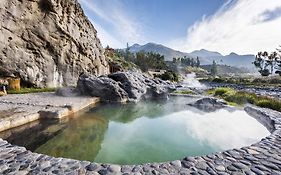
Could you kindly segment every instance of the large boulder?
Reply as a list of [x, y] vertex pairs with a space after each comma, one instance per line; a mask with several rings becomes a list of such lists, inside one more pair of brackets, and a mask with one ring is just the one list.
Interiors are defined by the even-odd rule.
[[111, 74], [107, 76], [102, 76], [98, 77], [90, 75], [84, 74], [80, 76], [77, 85], [77, 89], [81, 95], [88, 95], [98, 97], [100, 97], [102, 101], [113, 102], [123, 102], [132, 101], [136, 102], [142, 99], [152, 98], [155, 99], [155, 98], [160, 99], [167, 98], [168, 90], [168, 84], [165, 82], [157, 79], [155, 80], [148, 77], [141, 73], [137, 72], [116, 72], [118, 73]]
[[128, 95], [125, 91], [125, 90], [121, 88], [121, 84], [109, 78], [104, 76], [100, 77], [90, 76], [85, 74], [81, 76], [80, 76], [77, 84], [77, 88], [82, 95], [88, 95], [96, 97], [100, 97], [102, 101], [115, 102], [124, 102], [128, 100]]
[[147, 92], [144, 97], [146, 99], [154, 99], [159, 100], [166, 99], [168, 98], [169, 90], [169, 86], [163, 86], [163, 84], [157, 84], [155, 85], [149, 86], [149, 89], [148, 87]]
[[189, 105], [194, 107], [205, 112], [212, 112], [217, 110], [220, 109], [227, 107], [227, 103], [221, 100], [213, 98], [205, 97], [207, 98], [204, 98], [200, 99], [193, 103], [189, 104]]
[[117, 82], [119, 82], [121, 87], [125, 90], [128, 95], [129, 98], [134, 99], [140, 99], [142, 95], [146, 93], [147, 91], [147, 85], [145, 84], [143, 75], [139, 73], [139, 74], [131, 72], [132, 73], [118, 72], [116, 73], [115, 73], [108, 75], [109, 78]]
[[91, 23], [85, 15], [77, 0], [26, 0], [22, 1], [18, 0], [0, 0], [0, 17], [1, 21], [0, 34], [0, 67], [4, 70], [10, 70], [3, 73], [6, 74], [10, 72], [21, 78], [23, 83], [26, 83], [40, 87], [54, 87], [72, 85], [76, 85], [79, 75], [84, 72], [99, 76], [109, 73], [109, 67], [104, 55], [104, 51], [101, 45], [100, 41], [97, 37], [97, 32]]

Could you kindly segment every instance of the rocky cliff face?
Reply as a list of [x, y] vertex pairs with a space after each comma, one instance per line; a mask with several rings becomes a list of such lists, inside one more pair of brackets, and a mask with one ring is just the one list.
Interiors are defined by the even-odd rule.
[[86, 72], [95, 75], [107, 74], [109, 71], [109, 67], [104, 55], [103, 49], [97, 36], [97, 32], [84, 14], [82, 9], [77, 0], [0, 0], [0, 67], [11, 71], [21, 77], [24, 82], [33, 84], [40, 87], [56, 87], [66, 85], [72, 85], [76, 84], [78, 78], [81, 73]]

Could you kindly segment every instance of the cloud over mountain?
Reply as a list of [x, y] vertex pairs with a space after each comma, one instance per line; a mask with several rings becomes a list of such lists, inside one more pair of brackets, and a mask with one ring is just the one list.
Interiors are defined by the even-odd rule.
[[265, 50], [273, 50], [281, 44], [280, 38], [281, 38], [281, 0], [229, 0], [213, 15], [208, 17], [204, 17], [200, 20], [196, 22], [193, 26], [189, 27], [186, 38], [177, 39], [177, 43], [182, 43], [182, 46], [171, 45], [180, 50], [189, 51], [202, 49], [202, 48], [210, 50], [216, 50], [223, 54], [228, 54], [233, 51], [241, 54], [250, 53], [254, 54], [258, 51]]

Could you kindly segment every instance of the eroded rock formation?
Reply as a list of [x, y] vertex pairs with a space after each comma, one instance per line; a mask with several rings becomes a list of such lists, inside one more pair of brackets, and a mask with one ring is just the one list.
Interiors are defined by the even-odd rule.
[[108, 64], [105, 58], [103, 49], [97, 36], [97, 32], [85, 15], [77, 0], [0, 0], [0, 67], [11, 71], [22, 78], [22, 81], [41, 87], [56, 87], [64, 85], [75, 85], [79, 76], [83, 71], [94, 75], [100, 75], [107, 74], [109, 70]]
[[76, 90], [82, 95], [89, 95], [95, 97], [100, 97], [102, 101], [111, 102], [124, 102], [131, 101], [136, 102], [142, 99], [157, 99], [162, 98], [167, 99], [168, 93], [169, 88], [171, 84], [160, 79], [153, 79], [148, 77], [141, 73], [137, 72], [130, 71], [128, 72], [119, 72], [111, 74], [107, 76], [102, 76], [98, 77], [85, 74], [80, 76], [78, 81]]

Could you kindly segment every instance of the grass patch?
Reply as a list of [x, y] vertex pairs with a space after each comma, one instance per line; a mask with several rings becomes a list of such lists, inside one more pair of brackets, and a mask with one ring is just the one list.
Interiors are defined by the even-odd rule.
[[208, 94], [211, 95], [224, 97], [225, 96], [230, 95], [235, 93], [235, 90], [230, 88], [215, 88], [217, 89], [212, 89], [208, 91]]
[[226, 103], [230, 106], [235, 106], [233, 107], [237, 106], [241, 106], [236, 103], [232, 102], [228, 102]]
[[246, 104], [246, 103], [255, 104], [255, 103], [258, 99], [256, 95], [253, 93], [251, 93], [240, 91], [236, 92], [232, 93], [234, 94], [227, 95], [223, 98], [227, 101], [235, 103], [239, 105]]
[[189, 90], [177, 90], [172, 93], [178, 94], [189, 95], [195, 95], [195, 93], [193, 91]]
[[259, 96], [253, 93], [241, 91], [237, 91], [233, 89], [229, 88], [216, 88], [218, 89], [209, 90], [208, 93], [209, 94], [223, 99], [232, 105], [243, 105], [247, 103], [255, 105], [263, 108], [267, 108], [275, 110], [281, 112], [281, 101], [277, 99], [271, 98], [267, 96]]
[[22, 94], [33, 93], [48, 92], [55, 92], [56, 90], [56, 88], [22, 88], [19, 90], [8, 90], [7, 93], [10, 94]]
[[262, 98], [257, 101], [256, 104], [256, 105], [260, 107], [272, 109], [277, 111], [281, 112], [281, 104], [280, 100], [274, 99], [267, 97], [266, 98]]

